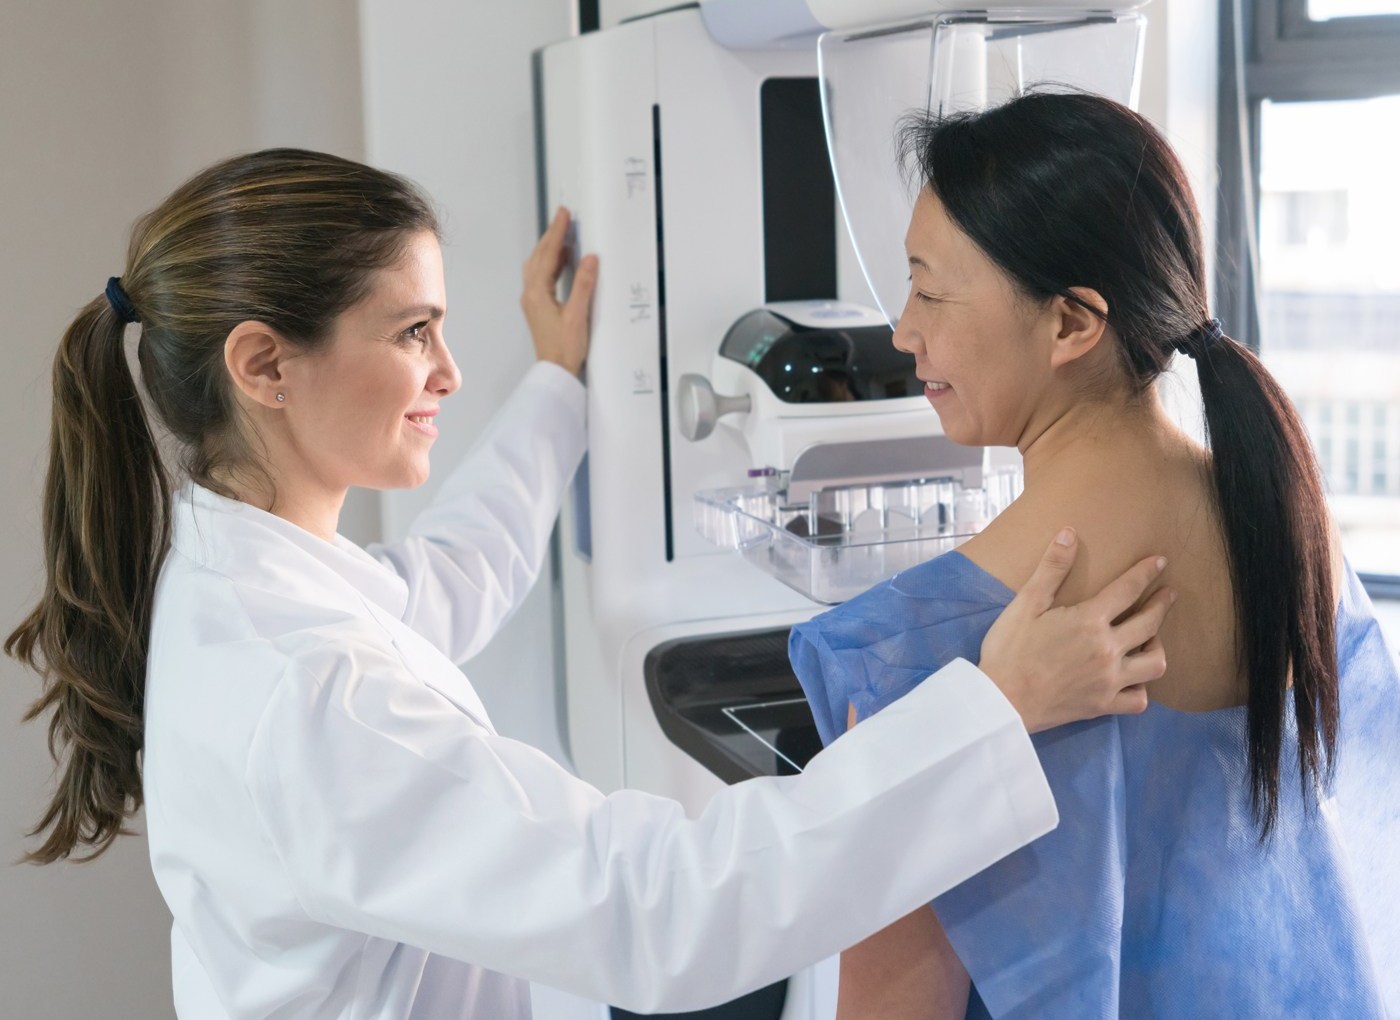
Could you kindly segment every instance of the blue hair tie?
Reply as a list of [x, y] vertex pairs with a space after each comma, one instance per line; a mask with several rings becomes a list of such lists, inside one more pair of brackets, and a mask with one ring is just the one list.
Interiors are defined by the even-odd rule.
[[129, 297], [123, 288], [119, 277], [114, 276], [109, 278], [105, 292], [106, 299], [114, 312], [124, 324], [136, 323], [141, 321]]
[[1174, 349], [1190, 357], [1195, 358], [1207, 353], [1226, 339], [1220, 320], [1212, 318], [1175, 344]]

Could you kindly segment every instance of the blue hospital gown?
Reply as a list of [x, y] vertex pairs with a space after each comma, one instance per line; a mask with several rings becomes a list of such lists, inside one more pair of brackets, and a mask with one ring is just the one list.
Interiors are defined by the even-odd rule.
[[[1336, 774], [1322, 797], [1303, 795], [1297, 778], [1296, 729], [1285, 739], [1278, 825], [1263, 845], [1250, 808], [1244, 708], [1189, 714], [1154, 704], [1143, 714], [1068, 725], [1033, 738], [1062, 817], [1057, 829], [941, 896], [933, 904], [976, 989], [968, 1017], [1037, 1020], [1113, 1018], [1400, 1018], [1400, 678], [1361, 583], [1349, 568], [1336, 622], [1342, 693]], [[977, 661], [983, 636], [1014, 593], [959, 553], [950, 553], [909, 570], [793, 630], [789, 653], [826, 744], [844, 732], [848, 702], [862, 719], [895, 700], [955, 657]]]

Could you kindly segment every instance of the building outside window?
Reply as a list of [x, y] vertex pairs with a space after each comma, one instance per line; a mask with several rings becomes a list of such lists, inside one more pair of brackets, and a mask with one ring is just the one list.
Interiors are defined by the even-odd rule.
[[[1298, 407], [1313, 441], [1347, 556], [1377, 600], [1400, 598], [1400, 0], [1222, 0], [1221, 212], [1217, 304], [1231, 334], [1253, 346]], [[1400, 639], [1399, 601], [1384, 610], [1393, 620], [1392, 641]]]

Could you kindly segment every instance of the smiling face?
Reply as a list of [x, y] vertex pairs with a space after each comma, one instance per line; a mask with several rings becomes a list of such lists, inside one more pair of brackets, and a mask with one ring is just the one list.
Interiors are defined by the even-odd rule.
[[912, 279], [909, 297], [894, 333], [894, 346], [916, 357], [917, 373], [948, 437], [965, 445], [1019, 445], [1032, 426], [1032, 418], [1053, 385], [1052, 352], [1055, 333], [1048, 308], [1027, 299], [952, 221], [932, 191], [926, 186], [918, 197], [905, 240]]
[[441, 400], [458, 389], [462, 379], [444, 341], [442, 329], [446, 305], [441, 249], [432, 232], [412, 234], [397, 265], [374, 272], [367, 296], [336, 318], [331, 339], [315, 353], [291, 357], [283, 363], [289, 397], [280, 409], [285, 418], [282, 436], [289, 455], [281, 473], [287, 481], [297, 475], [329, 492], [356, 486], [378, 489], [415, 487], [428, 479], [430, 448], [438, 431], [432, 423]]

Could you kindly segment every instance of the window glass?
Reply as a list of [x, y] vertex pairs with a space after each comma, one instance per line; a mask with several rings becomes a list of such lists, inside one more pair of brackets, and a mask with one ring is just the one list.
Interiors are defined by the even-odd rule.
[[[1260, 196], [1260, 355], [1297, 405], [1310, 432], [1351, 563], [1363, 573], [1400, 575], [1400, 194], [1393, 169], [1400, 164], [1400, 95], [1372, 99], [1319, 102], [1265, 102], [1261, 111]], [[1362, 6], [1333, 0], [1332, 7]]]
[[1317, 21], [1349, 17], [1400, 14], [1400, 0], [1308, 0], [1307, 12], [1310, 19]]

